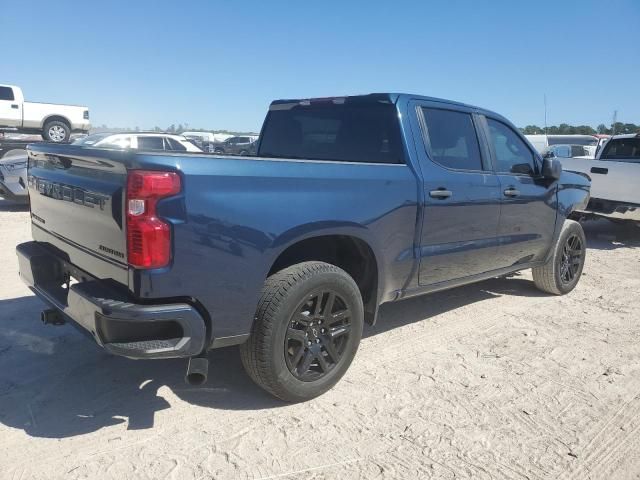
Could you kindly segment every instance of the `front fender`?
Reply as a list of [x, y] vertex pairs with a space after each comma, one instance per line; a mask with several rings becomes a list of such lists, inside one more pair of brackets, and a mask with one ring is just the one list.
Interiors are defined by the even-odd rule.
[[571, 215], [575, 211], [583, 210], [587, 205], [589, 200], [591, 183], [590, 178], [585, 174], [567, 171], [563, 171], [558, 182], [558, 216], [561, 217], [562, 222]]

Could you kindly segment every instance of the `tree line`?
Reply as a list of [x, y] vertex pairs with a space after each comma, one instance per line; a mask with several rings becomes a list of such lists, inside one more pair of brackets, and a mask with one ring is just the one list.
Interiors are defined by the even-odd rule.
[[[553, 135], [559, 135], [582, 134], [586, 135], [603, 134], [629, 134], [640, 133], [640, 125], [628, 123], [617, 122], [608, 127], [604, 124], [600, 124], [596, 129], [588, 125], [584, 125], [574, 126], [563, 123], [557, 126], [551, 126], [547, 127], [546, 134]], [[536, 125], [529, 125], [519, 129], [526, 135], [545, 134], [545, 129]]]

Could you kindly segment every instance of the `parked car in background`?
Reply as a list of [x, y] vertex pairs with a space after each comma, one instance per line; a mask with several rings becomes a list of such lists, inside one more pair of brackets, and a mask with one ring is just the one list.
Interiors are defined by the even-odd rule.
[[612, 137], [600, 148], [595, 159], [589, 160], [574, 158], [560, 158], [565, 170], [583, 173], [591, 178], [591, 198], [584, 212], [590, 214], [616, 220], [640, 222], [640, 134], [625, 134]]
[[237, 137], [232, 137], [214, 147], [214, 153], [220, 154], [237, 155], [247, 156], [248, 155], [256, 155], [257, 136], [235, 136]]
[[99, 148], [120, 148], [137, 150], [162, 151], [202, 152], [202, 150], [182, 136], [178, 135], [150, 132], [148, 133], [142, 132], [134, 133], [99, 133], [86, 136], [73, 142], [74, 145], [91, 146]]
[[0, 158], [0, 197], [17, 202], [28, 202], [27, 177], [27, 164], [28, 158], [27, 151], [23, 149], [13, 149]]
[[33, 143], [33, 141], [13, 139], [5, 139], [2, 137], [0, 137], [0, 159], [6, 155], [12, 152], [18, 151], [22, 151], [26, 156], [26, 147], [29, 143]]
[[566, 218], [587, 203], [590, 182], [583, 176], [562, 171], [557, 159], [542, 159], [510, 121], [490, 111], [450, 101], [404, 94], [376, 94], [350, 97], [273, 101], [264, 123], [257, 157], [210, 156], [105, 150], [88, 145], [41, 145], [29, 146], [29, 183], [33, 240], [17, 247], [21, 278], [51, 306], [41, 314], [45, 323], [76, 322], [110, 353], [131, 358], [189, 358], [186, 380], [199, 385], [207, 378], [207, 350], [239, 344], [242, 362], [251, 378], [266, 391], [286, 401], [305, 401], [330, 389], [345, 374], [359, 346], [364, 322], [375, 323], [380, 304], [532, 268], [536, 287], [556, 295], [569, 293], [579, 281], [586, 254], [586, 241], [581, 225]]
[[543, 156], [548, 154], [549, 152], [553, 153], [553, 156], [560, 158], [572, 158], [591, 159], [595, 158], [596, 147], [581, 145], [570, 145], [559, 144], [547, 147], [547, 149], [542, 152]]
[[212, 153], [216, 150], [214, 148], [233, 136], [229, 134], [195, 131], [188, 131], [182, 133], [183, 136], [192, 141], [200, 148], [204, 151]]
[[208, 146], [216, 142], [215, 136], [212, 132], [192, 131], [187, 131], [180, 134], [191, 141], [203, 151], [208, 151]]
[[586, 153], [586, 156], [595, 157], [599, 139], [598, 137], [591, 135], [524, 135], [539, 153], [543, 154], [547, 152], [551, 146], [561, 145], [566, 146], [570, 146], [574, 145], [584, 147], [581, 149], [577, 149], [575, 153]]
[[91, 127], [89, 120], [89, 111], [87, 107], [33, 102], [25, 101], [20, 87], [9, 85], [0, 85], [0, 128], [7, 128], [18, 132], [42, 134], [43, 139], [53, 142], [60, 143], [69, 141], [72, 132], [88, 132]]
[[[74, 141], [73, 145], [101, 148], [112, 148], [151, 151], [192, 152], [203, 152], [199, 148], [180, 135], [176, 135], [157, 133], [100, 133], [87, 136]], [[27, 177], [27, 157], [26, 144], [21, 148], [14, 148], [0, 159], [0, 196], [10, 200], [28, 202]], [[30, 146], [38, 143], [29, 142]]]

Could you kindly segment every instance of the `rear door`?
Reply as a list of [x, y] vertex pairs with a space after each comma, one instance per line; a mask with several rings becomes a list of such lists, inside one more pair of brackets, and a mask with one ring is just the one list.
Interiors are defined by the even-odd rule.
[[419, 281], [421, 285], [430, 285], [466, 277], [495, 269], [496, 242], [500, 205], [500, 185], [496, 176], [491, 170], [486, 146], [479, 134], [476, 116], [471, 109], [435, 102], [417, 101], [412, 104], [411, 112], [415, 112], [415, 131], [419, 132], [415, 143], [424, 181], [424, 211], [420, 243], [420, 258]]
[[20, 127], [22, 124], [22, 102], [16, 99], [13, 89], [7, 86], [0, 86], [0, 126], [15, 127]]
[[493, 162], [500, 184], [501, 211], [498, 232], [498, 266], [505, 267], [540, 260], [545, 257], [553, 239], [557, 209], [557, 183], [544, 179], [541, 175], [541, 166], [538, 160], [538, 155], [534, 153], [521, 135], [510, 125], [497, 118], [483, 117], [482, 122], [485, 127]]

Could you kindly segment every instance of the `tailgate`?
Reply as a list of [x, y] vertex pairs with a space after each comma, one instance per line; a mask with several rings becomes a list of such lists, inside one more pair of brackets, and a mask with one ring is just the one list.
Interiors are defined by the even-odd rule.
[[564, 158], [560, 160], [564, 170], [584, 172], [591, 177], [591, 185], [590, 198], [621, 202], [640, 204], [640, 189], [638, 189], [640, 176], [640, 163], [582, 159]]
[[127, 174], [125, 152], [106, 151], [66, 145], [29, 146], [28, 186], [30, 197], [34, 240], [50, 243], [68, 257], [68, 261], [98, 277], [115, 279], [126, 285], [127, 280], [125, 220], [123, 208]]

